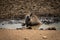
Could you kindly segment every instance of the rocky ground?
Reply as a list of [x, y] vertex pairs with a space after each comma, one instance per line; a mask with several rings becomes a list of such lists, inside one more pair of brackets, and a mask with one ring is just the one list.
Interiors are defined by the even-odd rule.
[[44, 31], [40, 30], [10, 30], [4, 29], [0, 29], [0, 40], [60, 40], [60, 31], [56, 31], [50, 30], [52, 31], [46, 30], [42, 30]]
[[[42, 16], [60, 16], [59, 12], [60, 14], [60, 0], [0, 0], [0, 19], [14, 19], [12, 18], [20, 19], [18, 18], [23, 19], [27, 13], [33, 13], [39, 16], [39, 17]], [[23, 16], [23, 17], [22, 18], [22, 16]]]

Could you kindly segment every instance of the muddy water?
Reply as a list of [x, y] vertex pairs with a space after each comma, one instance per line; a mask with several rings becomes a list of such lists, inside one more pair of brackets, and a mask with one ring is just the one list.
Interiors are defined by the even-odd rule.
[[43, 24], [37, 29], [39, 29], [43, 28], [44, 30], [50, 27], [54, 27], [58, 30], [60, 30], [60, 21], [59, 23], [47, 24]]
[[22, 28], [25, 26], [22, 26], [22, 23], [25, 21], [23, 20], [24, 21], [20, 20], [7, 20], [9, 21], [4, 21], [0, 22], [0, 28], [11, 29]]
[[[24, 20], [11, 20], [5, 21], [6, 20], [0, 22], [0, 28], [11, 29], [22, 28], [26, 26], [22, 26], [22, 23], [24, 23]], [[42, 25], [39, 25], [41, 26], [37, 29], [43, 28], [46, 29], [48, 27], [56, 27], [58, 31], [59, 29], [60, 31], [60, 22], [58, 23], [46, 24], [42, 23]]]

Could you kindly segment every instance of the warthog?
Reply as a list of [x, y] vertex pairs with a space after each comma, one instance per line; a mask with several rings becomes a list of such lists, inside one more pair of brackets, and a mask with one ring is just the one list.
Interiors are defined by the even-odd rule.
[[27, 26], [25, 27], [34, 26], [42, 24], [40, 22], [40, 21], [36, 15], [32, 14], [28, 15], [25, 17], [25, 24], [23, 24]]

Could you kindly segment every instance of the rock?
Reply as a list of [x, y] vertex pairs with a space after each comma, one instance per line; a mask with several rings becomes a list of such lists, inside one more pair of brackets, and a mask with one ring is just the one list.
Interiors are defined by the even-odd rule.
[[28, 40], [28, 38], [24, 38], [24, 40]]
[[3, 23], [2, 25], [4, 25]]
[[28, 27], [27, 29], [32, 29], [32, 27]]
[[40, 30], [43, 30], [43, 28], [40, 28]]
[[16, 30], [22, 30], [22, 28], [16, 28]]
[[54, 27], [50, 27], [45, 30], [56, 30], [56, 28]]
[[46, 39], [47, 39], [47, 36], [44, 36], [41, 38]]

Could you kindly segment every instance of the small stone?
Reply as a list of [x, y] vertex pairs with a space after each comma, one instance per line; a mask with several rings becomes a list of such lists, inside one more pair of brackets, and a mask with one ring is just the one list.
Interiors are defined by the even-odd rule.
[[24, 40], [28, 40], [28, 38], [24, 38]]
[[3, 23], [2, 25], [4, 25]]
[[40, 35], [41, 35], [41, 34], [40, 33]]
[[43, 28], [40, 28], [40, 30], [43, 30]]
[[47, 39], [47, 36], [43, 36], [43, 39]]

